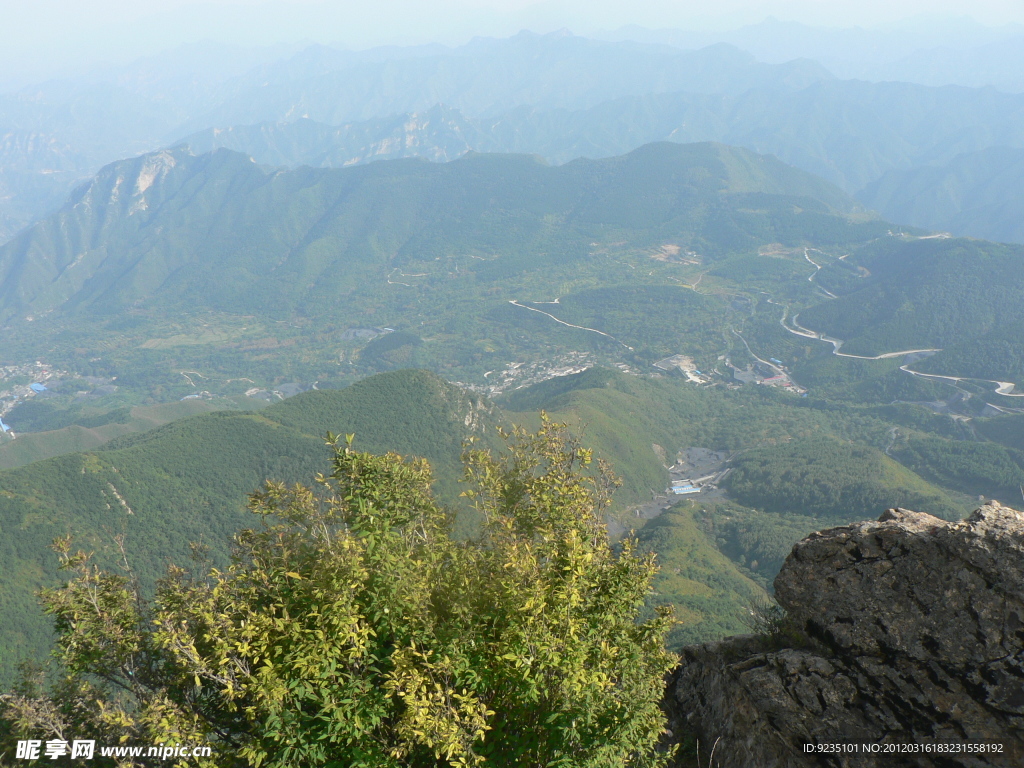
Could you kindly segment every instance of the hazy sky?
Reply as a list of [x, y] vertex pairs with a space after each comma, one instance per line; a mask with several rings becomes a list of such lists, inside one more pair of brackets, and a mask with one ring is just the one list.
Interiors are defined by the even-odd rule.
[[133, 0], [0, 0], [0, 64], [9, 76], [17, 68], [28, 70], [71, 61], [122, 60], [188, 42], [214, 40], [249, 46], [308, 40], [362, 48], [385, 43], [439, 42], [460, 43], [474, 35], [508, 35], [526, 27], [540, 32], [567, 27], [580, 34], [632, 24], [655, 28], [726, 29], [760, 21], [769, 15], [816, 25], [842, 26], [890, 24], [913, 15], [969, 16], [989, 26], [1024, 22], [1024, 0], [741, 0], [550, 0], [358, 0]]

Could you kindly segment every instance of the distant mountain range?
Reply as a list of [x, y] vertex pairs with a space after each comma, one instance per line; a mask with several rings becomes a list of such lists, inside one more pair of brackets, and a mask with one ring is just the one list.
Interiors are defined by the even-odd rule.
[[540, 35], [525, 32], [508, 39], [477, 39], [462, 47], [425, 46], [352, 52], [316, 45], [285, 57], [259, 63], [268, 53], [256, 51], [238, 58], [256, 65], [240, 73], [219, 51], [205, 52], [188, 49], [109, 72], [89, 73], [75, 79], [49, 81], [0, 96], [0, 240], [59, 205], [73, 184], [94, 174], [103, 164], [161, 147], [201, 129], [307, 117], [329, 123], [384, 118], [445, 102], [472, 115], [499, 114], [520, 106], [585, 108], [618, 96], [684, 90], [706, 93], [738, 93], [753, 87], [801, 87], [831, 74], [812, 61], [770, 66], [731, 46], [722, 45], [695, 52], [671, 47], [597, 41], [562, 34]]
[[[918, 84], [840, 80], [809, 58], [766, 64], [734, 46], [722, 43], [690, 51], [659, 43], [603, 42], [562, 34], [522, 34], [506, 39], [479, 39], [455, 49], [436, 46], [351, 52], [316, 45], [283, 59], [264, 61], [240, 73], [212, 55], [208, 74], [166, 62], [166, 74], [153, 63], [105, 76], [53, 82], [0, 96], [0, 240], [56, 208], [75, 183], [84, 181], [107, 162], [184, 141], [197, 152], [227, 146], [271, 165], [339, 167], [379, 159], [414, 156], [445, 162], [470, 151], [533, 153], [555, 163], [619, 155], [651, 141], [718, 141], [770, 154], [857, 193], [887, 173], [946, 163], [959, 155], [1002, 146], [1024, 150], [1024, 96], [981, 88], [931, 87]], [[1013, 225], [997, 216], [982, 232], [988, 236]], [[939, 228], [965, 234], [958, 220], [942, 219]], [[978, 39], [986, 45], [1009, 45], [1003, 38]]]
[[649, 29], [633, 26], [597, 35], [602, 39], [673, 45], [686, 48], [695, 48], [721, 42], [729, 44], [751, 53], [761, 61], [778, 63], [803, 58], [820, 62], [839, 78], [875, 81], [900, 81], [932, 86], [957, 85], [971, 87], [992, 87], [1009, 92], [1024, 91], [1024, 28], [1020, 24], [989, 28], [968, 17], [952, 18], [922, 17], [880, 27], [819, 27], [770, 17], [761, 22], [730, 31], [696, 32], [668, 29]]
[[[956, 519], [982, 495], [1010, 501], [1024, 484], [1024, 245], [931, 233], [931, 229], [1023, 241], [1024, 95], [980, 88], [840, 80], [809, 59], [765, 64], [727, 44], [687, 52], [659, 42], [600, 42], [567, 35], [521, 35], [448, 49], [439, 46], [348, 52], [317, 46], [280, 58], [264, 51], [239, 64], [219, 55], [179, 68], [172, 58], [0, 96], [0, 233], [21, 228], [0, 246], [0, 412], [9, 428], [0, 439], [0, 685], [9, 681], [19, 658], [42, 658], [52, 635], [34, 594], [59, 579], [51, 539], [70, 533], [104, 565], [117, 565], [108, 544], [118, 533], [147, 589], [170, 562], [187, 564], [193, 540], [223, 565], [231, 535], [252, 522], [245, 500], [266, 479], [308, 483], [327, 466], [326, 432], [355, 435], [355, 449], [426, 457], [460, 536], [471, 536], [480, 521], [459, 484], [464, 446], [501, 448], [500, 427], [562, 419], [621, 479], [605, 518], [614, 535], [630, 532], [662, 565], [651, 600], [676, 607], [673, 647], [739, 632], [799, 537], [901, 505]], [[900, 66], [898, 37], [888, 37], [884, 66]], [[830, 37], [837, 49], [871, 42], [852, 33]], [[701, 486], [699, 492], [676, 496], [668, 484]], [[981, 33], [971, 46], [1006, 45]]]
[[1024, 148], [1024, 96], [957, 88], [937, 89], [905, 84], [828, 80], [795, 90], [753, 89], [734, 96], [677, 93], [619, 98], [584, 110], [543, 110], [522, 108], [492, 119], [469, 118], [453, 108], [437, 106], [425, 112], [334, 127], [302, 121], [209, 129], [182, 140], [199, 151], [225, 146], [251, 155], [258, 161], [272, 164], [334, 166], [399, 156], [422, 156], [432, 159], [449, 159], [462, 151], [529, 152], [559, 163], [579, 157], [601, 157], [621, 154], [649, 141], [717, 141], [779, 156], [781, 160], [823, 177], [853, 194], [889, 170], [947, 161], [961, 153], [999, 144]]
[[177, 131], [227, 125], [306, 118], [329, 123], [349, 122], [426, 109], [441, 102], [473, 116], [495, 117], [517, 107], [583, 109], [623, 96], [678, 92], [736, 94], [755, 88], [799, 89], [819, 80], [831, 80], [834, 76], [818, 63], [804, 59], [769, 66], [731, 45], [719, 44], [695, 50], [627, 42], [609, 43], [558, 32], [546, 35], [524, 32], [507, 39], [477, 39], [455, 49], [394, 51], [388, 56], [358, 54], [315, 45], [287, 60], [259, 67], [219, 88], [216, 104], [186, 121]]
[[182, 140], [198, 154], [223, 146], [249, 155], [262, 164], [289, 166], [337, 167], [399, 157], [420, 157], [443, 163], [470, 151], [534, 153], [558, 163], [581, 156], [602, 157], [628, 151], [639, 141], [677, 141], [716, 140], [775, 155], [787, 162], [833, 181], [894, 222], [1009, 242], [1024, 242], [1020, 211], [1023, 192], [1018, 157], [1024, 150], [1024, 97], [964, 89], [932, 89], [910, 85], [828, 81], [779, 94], [755, 89], [734, 97], [675, 94], [624, 98], [581, 111], [518, 109], [497, 118], [469, 118], [454, 108], [437, 106], [425, 111], [331, 127], [311, 120], [209, 129]]

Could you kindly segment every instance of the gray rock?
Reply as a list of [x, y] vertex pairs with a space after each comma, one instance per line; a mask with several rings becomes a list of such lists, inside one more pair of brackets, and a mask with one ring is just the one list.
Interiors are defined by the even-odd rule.
[[[899, 509], [887, 511], [879, 520], [814, 533], [796, 545], [775, 581], [776, 596], [796, 631], [807, 637], [803, 647], [771, 647], [765, 639], [748, 636], [683, 649], [681, 664], [670, 683], [672, 731], [696, 733], [706, 749], [717, 740], [715, 764], [763, 768], [817, 766], [1024, 766], [1024, 514], [991, 501], [963, 521], [950, 523], [931, 516]], [[937, 752], [928, 750], [997, 744], [1002, 752]], [[899, 754], [871, 753], [867, 749], [918, 750]], [[829, 754], [805, 751], [826, 746], [845, 751]]]

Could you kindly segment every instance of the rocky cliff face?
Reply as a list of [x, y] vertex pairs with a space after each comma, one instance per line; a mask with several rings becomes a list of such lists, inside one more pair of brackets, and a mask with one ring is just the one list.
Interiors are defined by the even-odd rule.
[[819, 766], [1024, 766], [1024, 514], [992, 502], [958, 523], [900, 509], [888, 510], [879, 520], [815, 533], [796, 546], [775, 581], [776, 596], [800, 642], [780, 645], [751, 635], [686, 649], [670, 684], [668, 702], [673, 731], [696, 733], [703, 746], [702, 765], [717, 738], [714, 765], [760, 768]]

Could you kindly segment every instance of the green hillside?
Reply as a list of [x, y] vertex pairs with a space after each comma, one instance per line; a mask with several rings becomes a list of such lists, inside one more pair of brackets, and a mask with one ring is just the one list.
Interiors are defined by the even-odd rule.
[[931, 482], [967, 494], [994, 497], [1010, 505], [1016, 505], [1024, 486], [1024, 451], [988, 442], [958, 441], [953, 443], [935, 438], [918, 438], [908, 440], [893, 451], [893, 457]]
[[[18, 438], [0, 444], [0, 469], [8, 469], [68, 453], [95, 450], [116, 437], [149, 430], [178, 419], [218, 410], [257, 410], [265, 404], [256, 400], [238, 398], [231, 400], [208, 401], [197, 399], [147, 406], [123, 407], [92, 416], [84, 416], [75, 409], [32, 409], [28, 406], [40, 405], [31, 401], [17, 407], [16, 412], [22, 417], [34, 410], [39, 419], [19, 422], [9, 416], [6, 421], [17, 428]], [[71, 424], [63, 425], [69, 419], [73, 420]]]
[[124, 533], [133, 565], [149, 585], [173, 561], [188, 558], [190, 541], [207, 544], [215, 560], [223, 560], [233, 532], [254, 522], [245, 510], [246, 497], [268, 479], [303, 483], [325, 468], [329, 452], [322, 441], [325, 432], [356, 433], [356, 447], [377, 452], [390, 450], [429, 458], [438, 477], [437, 490], [443, 501], [455, 503], [461, 471], [458, 460], [464, 438], [474, 433], [490, 441], [496, 412], [483, 401], [425, 372], [407, 371], [377, 376], [344, 390], [308, 392], [257, 413], [221, 412], [181, 419], [150, 432], [121, 436], [96, 452], [71, 454], [0, 472], [0, 579], [6, 586], [0, 593], [1, 675], [9, 674], [20, 655], [37, 651], [48, 643], [48, 621], [40, 614], [32, 592], [54, 580], [56, 559], [48, 548], [53, 538], [72, 532], [81, 547], [108, 553], [102, 560], [109, 565], [112, 536]]
[[736, 564], [715, 547], [695, 521], [693, 509], [687, 502], [683, 502], [645, 525], [638, 534], [640, 549], [656, 552], [660, 571], [654, 580], [654, 592], [649, 599], [650, 605], [669, 604], [674, 607], [679, 624], [669, 633], [668, 644], [671, 649], [692, 643], [712, 641], [731, 634], [744, 634], [751, 630], [746, 622], [750, 607], [766, 597], [764, 590], [740, 571]]
[[[997, 494], [1015, 465], [1005, 463], [1005, 452], [997, 444], [970, 442], [972, 435], [947, 416], [937, 416], [916, 405], [861, 407], [790, 397], [764, 387], [738, 390], [699, 389], [677, 377], [637, 377], [595, 368], [580, 374], [557, 378], [511, 393], [498, 402], [516, 412], [509, 418], [523, 422], [526, 412], [542, 409], [577, 426], [598, 455], [608, 460], [624, 482], [618, 493], [619, 520], [625, 528], [639, 527], [640, 542], [658, 552], [663, 569], [656, 582], [657, 598], [673, 602], [685, 623], [674, 631], [673, 642], [680, 644], [747, 630], [741, 618], [759, 589], [768, 588], [794, 543], [811, 531], [877, 517], [886, 507], [901, 506], [956, 519], [972, 508], [964, 493]], [[674, 463], [678, 452], [693, 446], [728, 452], [730, 470], [721, 483], [728, 496], [701, 494], [648, 522], [629, 511], [667, 488], [669, 476], [665, 463]], [[929, 446], [925, 461], [900, 449], [890, 458], [883, 452], [899, 434], [898, 446]], [[965, 455], [974, 462], [946, 481], [941, 476], [948, 466], [965, 465]], [[999, 454], [1004, 463], [983, 466], [981, 457]], [[918, 472], [951, 490], [947, 492], [925, 480]]]
[[589, 239], [624, 235], [637, 245], [659, 244], [664, 237], [683, 238], [696, 249], [720, 251], [777, 240], [800, 243], [824, 225], [840, 243], [862, 234], [835, 213], [856, 205], [828, 184], [770, 158], [719, 145], [658, 144], [603, 161], [581, 160], [555, 168], [525, 156], [473, 155], [445, 165], [401, 160], [348, 169], [272, 171], [255, 166], [245, 156], [224, 150], [196, 157], [179, 148], [109, 165], [56, 216], [24, 233], [0, 251], [0, 310], [5, 318], [57, 309], [76, 314], [109, 314], [126, 308], [188, 306], [229, 312], [257, 306], [265, 298], [271, 315], [281, 317], [296, 309], [318, 314], [327, 313], [317, 302], [331, 295], [352, 293], [355, 278], [372, 276], [381, 282], [390, 269], [466, 252], [501, 259], [474, 266], [484, 279], [508, 276], [525, 269], [551, 265], [556, 244], [569, 250], [557, 258], [575, 260], [584, 257]]
[[814, 439], [795, 443], [751, 450], [735, 460], [732, 471], [724, 481], [729, 492], [739, 503], [776, 513], [805, 514], [844, 522], [877, 517], [880, 509], [899, 507], [926, 512], [949, 519], [956, 519], [962, 511], [949, 499], [912, 472], [871, 446], [858, 446], [827, 439]]
[[977, 431], [988, 439], [1020, 451], [1024, 451], [1024, 414], [1003, 417], [977, 420], [974, 425]]
[[695, 505], [694, 515], [704, 534], [742, 573], [767, 589], [771, 588], [772, 582], [792, 550], [794, 544], [812, 532], [829, 527], [834, 524], [823, 518], [789, 512], [775, 513], [749, 508], [730, 501], [700, 499]]
[[297, 309], [309, 314], [333, 314], [321, 302], [330, 296], [352, 294], [360, 278], [382, 282], [391, 269], [472, 252], [489, 259], [474, 269], [484, 280], [510, 276], [524, 270], [585, 257], [590, 240], [625, 236], [637, 245], [654, 245], [666, 237], [685, 238], [687, 246], [719, 252], [768, 241], [813, 239], [815, 225], [826, 224], [840, 242], [856, 238], [861, 232], [835, 213], [835, 207], [853, 209], [854, 203], [826, 183], [772, 159], [722, 145], [657, 145], [645, 147], [621, 158], [598, 161], [581, 160], [556, 168], [523, 156], [473, 155], [449, 164], [397, 161], [347, 169], [267, 171], [244, 156], [224, 150], [196, 157], [179, 148], [109, 165], [53, 218], [23, 233], [0, 251], [0, 311], [5, 318], [60, 309], [66, 314], [107, 315], [133, 307], [142, 309], [184, 307], [232, 312], [257, 309], [263, 299], [271, 316], [284, 318]]
[[[825, 401], [810, 402], [780, 395], [767, 388], [734, 391], [700, 390], [675, 378], [643, 379], [595, 369], [573, 377], [553, 380], [510, 395], [500, 403], [519, 409], [544, 409], [581, 427], [598, 454], [608, 458], [625, 481], [619, 499], [623, 505], [641, 502], [668, 485], [668, 474], [658, 450], [672, 463], [677, 452], [693, 445], [736, 454], [724, 485], [740, 504], [770, 512], [807, 516], [821, 520], [851, 521], [878, 516], [878, 510], [899, 505], [954, 517], [964, 512], [960, 498], [952, 499], [883, 453], [895, 428], [908, 435], [927, 437], [938, 453], [932, 462], [951, 461], [966, 444], [960, 441], [965, 435], [947, 429], [948, 417], [930, 420], [923, 409], [910, 409], [921, 416], [914, 419], [874, 408], [838, 407]], [[994, 466], [982, 482], [991, 495], [1006, 482]]]

